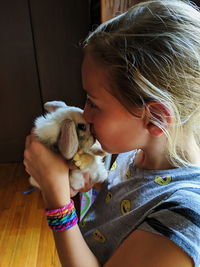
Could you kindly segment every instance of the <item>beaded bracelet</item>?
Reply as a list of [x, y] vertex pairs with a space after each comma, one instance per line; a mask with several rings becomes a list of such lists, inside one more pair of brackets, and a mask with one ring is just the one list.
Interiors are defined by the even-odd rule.
[[52, 230], [56, 232], [59, 231], [63, 231], [68, 229], [72, 227], [77, 224], [78, 220], [78, 219], [74, 205], [74, 203], [72, 199], [69, 204], [57, 209], [50, 210], [46, 209], [45, 212], [46, 216], [47, 214], [47, 221], [50, 228]]

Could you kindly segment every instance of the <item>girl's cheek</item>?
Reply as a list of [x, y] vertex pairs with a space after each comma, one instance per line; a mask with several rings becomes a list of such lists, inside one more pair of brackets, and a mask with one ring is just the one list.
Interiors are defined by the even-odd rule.
[[102, 118], [100, 117], [96, 117], [92, 124], [95, 132], [98, 135], [96, 136], [106, 135], [108, 127], [107, 129], [108, 126], [109, 128], [109, 125], [107, 125], [106, 121], [102, 120]]

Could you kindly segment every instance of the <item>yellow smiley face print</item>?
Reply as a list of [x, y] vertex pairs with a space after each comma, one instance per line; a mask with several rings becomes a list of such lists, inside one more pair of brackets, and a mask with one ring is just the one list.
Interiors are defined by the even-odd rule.
[[105, 199], [105, 202], [108, 203], [111, 201], [112, 197], [112, 193], [110, 192], [108, 192]]
[[105, 243], [106, 240], [104, 236], [102, 235], [104, 234], [100, 234], [102, 233], [98, 230], [95, 230], [93, 233], [93, 238], [97, 241], [101, 243]]
[[79, 224], [81, 227], [85, 227], [87, 221], [87, 217], [85, 216], [80, 222], [80, 224]]
[[170, 176], [160, 177], [162, 176], [155, 176], [154, 181], [156, 183], [162, 186], [167, 185], [172, 182], [172, 177]]
[[115, 170], [117, 166], [117, 162], [115, 161], [112, 165], [111, 169], [109, 170], [111, 171]]
[[125, 177], [126, 175], [126, 179], [130, 179], [132, 175], [131, 176], [131, 172], [129, 168], [128, 171], [127, 170]]
[[131, 210], [131, 201], [129, 200], [122, 200], [121, 205], [121, 212], [123, 215], [129, 213]]

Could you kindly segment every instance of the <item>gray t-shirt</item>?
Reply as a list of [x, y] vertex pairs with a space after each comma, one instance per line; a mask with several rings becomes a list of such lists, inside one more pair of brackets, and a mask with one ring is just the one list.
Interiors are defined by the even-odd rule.
[[103, 183], [102, 188], [93, 204], [80, 222], [80, 229], [88, 245], [102, 265], [112, 256], [112, 254], [134, 229], [139, 229], [166, 236], [179, 246], [192, 257], [195, 267], [200, 266], [200, 167], [191, 166], [166, 170], [147, 170], [139, 169], [134, 166], [134, 158], [136, 151], [123, 153], [118, 156], [111, 169], [107, 181]]

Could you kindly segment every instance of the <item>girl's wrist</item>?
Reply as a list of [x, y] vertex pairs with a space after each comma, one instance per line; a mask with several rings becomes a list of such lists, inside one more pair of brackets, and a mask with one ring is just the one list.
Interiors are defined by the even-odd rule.
[[49, 199], [45, 196], [43, 196], [44, 200], [45, 208], [48, 209], [55, 209], [66, 205], [69, 204], [71, 199], [70, 198], [66, 198], [66, 197], [62, 199], [57, 199], [57, 200], [55, 199], [53, 200], [49, 198]]
[[48, 224], [51, 230], [55, 231], [53, 232], [64, 231], [76, 225], [78, 221], [78, 217], [76, 211], [73, 200], [71, 200], [69, 204], [63, 206], [55, 209], [47, 209], [46, 208], [45, 213], [47, 217]]
[[63, 188], [59, 189], [59, 188], [51, 190], [46, 191], [42, 191], [42, 195], [44, 200], [45, 206], [48, 209], [53, 209], [58, 208], [65, 205], [69, 204], [71, 200], [70, 195], [69, 189], [68, 191], [67, 189], [67, 185], [66, 188]]

